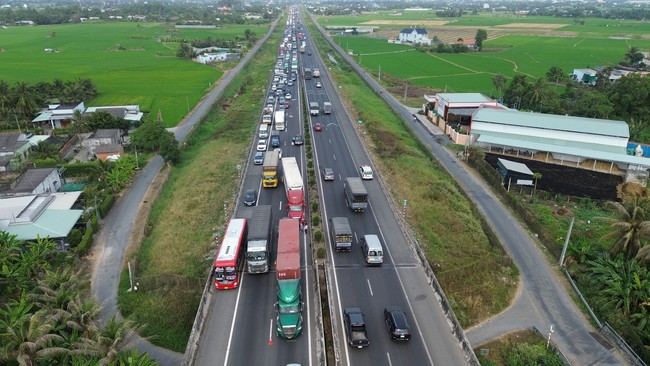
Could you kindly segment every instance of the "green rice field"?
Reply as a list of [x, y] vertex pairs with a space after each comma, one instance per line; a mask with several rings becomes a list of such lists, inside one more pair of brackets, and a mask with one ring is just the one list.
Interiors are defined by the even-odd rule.
[[633, 39], [550, 37], [515, 35], [505, 35], [498, 38], [486, 41], [482, 52], [458, 54], [420, 52], [409, 46], [390, 44], [384, 39], [376, 37], [372, 38], [363, 36], [349, 37], [334, 37], [335, 41], [342, 47], [353, 52], [355, 60], [371, 72], [377, 73], [381, 67], [381, 72], [409, 81], [414, 85], [452, 92], [479, 92], [492, 95], [494, 88], [491, 79], [497, 74], [502, 74], [510, 78], [521, 73], [532, 78], [542, 77], [552, 66], [559, 66], [569, 75], [573, 69], [601, 66], [614, 66], [621, 60], [630, 46], [635, 46], [643, 50], [650, 50], [650, 40]]
[[[154, 23], [113, 23], [12, 27], [0, 30], [0, 80], [4, 80], [13, 85], [17, 80], [32, 83], [57, 79], [68, 80], [79, 78], [90, 78], [97, 86], [99, 92], [96, 98], [85, 102], [85, 106], [139, 104], [142, 111], [156, 114], [160, 111], [166, 127], [175, 126], [209, 89], [223, 73], [212, 67], [176, 57], [178, 43], [163, 43], [158, 40], [172, 34], [176, 37], [233, 39], [238, 36], [242, 38], [245, 30], [249, 29], [261, 36], [268, 31], [268, 26], [236, 25], [213, 29], [175, 29], [171, 26]], [[47, 53], [45, 48], [55, 51]]]

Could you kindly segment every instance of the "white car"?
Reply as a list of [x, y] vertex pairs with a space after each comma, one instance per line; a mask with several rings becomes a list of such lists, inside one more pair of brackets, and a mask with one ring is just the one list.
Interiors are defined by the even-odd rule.
[[368, 165], [361, 165], [363, 166], [359, 167], [359, 172], [362, 179], [367, 180], [372, 180], [373, 178], [373, 173], [372, 168]]
[[265, 139], [260, 139], [257, 144], [257, 151], [266, 151], [267, 149], [267, 140]]
[[280, 148], [275, 148], [274, 151], [278, 151], [278, 156], [280, 160], [282, 157], [282, 149]]
[[291, 95], [290, 93], [286, 93], [285, 97], [287, 100], [291, 100]]

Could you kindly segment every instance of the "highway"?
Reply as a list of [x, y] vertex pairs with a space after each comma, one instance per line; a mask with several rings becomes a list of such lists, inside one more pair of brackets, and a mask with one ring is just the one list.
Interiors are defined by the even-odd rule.
[[[324, 217], [348, 217], [354, 235], [353, 250], [349, 253], [336, 253], [328, 244], [329, 279], [334, 297], [329, 299], [335, 314], [333, 321], [337, 358], [342, 365], [461, 365], [467, 363], [458, 342], [451, 332], [447, 320], [438, 304], [423, 272], [401, 234], [400, 229], [375, 172], [375, 179], [364, 181], [369, 197], [370, 207], [365, 213], [355, 213], [346, 207], [344, 200], [343, 178], [359, 176], [358, 167], [363, 164], [372, 164], [353, 126], [355, 122], [347, 115], [323, 64], [319, 58], [311, 39], [307, 37], [307, 53], [303, 54], [303, 67], [321, 70], [321, 77], [305, 81], [308, 102], [318, 101], [322, 109], [323, 102], [331, 101], [335, 113], [310, 117], [310, 126], [319, 123], [325, 128], [320, 132], [312, 132], [318, 170], [326, 167], [333, 168], [335, 175], [335, 181], [319, 181]], [[367, 349], [358, 350], [348, 347], [343, 325], [342, 309], [351, 306], [361, 307], [365, 315], [370, 343]], [[383, 320], [383, 309], [390, 305], [397, 305], [406, 311], [413, 336], [411, 342], [400, 344], [391, 341]], [[377, 234], [385, 249], [383, 266], [379, 267], [366, 267], [358, 238], [366, 234]], [[329, 232], [328, 221], [324, 220], [324, 231]], [[322, 88], [315, 87], [320, 80]]]

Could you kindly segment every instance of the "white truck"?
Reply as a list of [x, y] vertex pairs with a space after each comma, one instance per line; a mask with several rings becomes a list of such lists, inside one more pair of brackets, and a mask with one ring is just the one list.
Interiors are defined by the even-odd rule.
[[324, 102], [323, 107], [323, 113], [326, 114], [331, 114], [332, 112], [332, 106], [331, 102]]
[[261, 205], [256, 207], [250, 220], [247, 238], [247, 248], [246, 253], [247, 269], [248, 273], [267, 273], [269, 270], [270, 241], [271, 235], [271, 205]]
[[318, 116], [319, 114], [320, 107], [318, 102], [310, 102], [309, 105], [310, 115], [314, 116]]
[[275, 129], [278, 131], [284, 131], [286, 127], [285, 120], [285, 112], [284, 110], [280, 110], [275, 112], [275, 118], [274, 116], [275, 122]]

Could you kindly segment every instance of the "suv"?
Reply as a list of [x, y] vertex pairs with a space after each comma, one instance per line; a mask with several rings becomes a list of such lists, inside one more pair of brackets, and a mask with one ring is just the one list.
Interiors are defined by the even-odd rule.
[[397, 341], [409, 341], [411, 338], [411, 334], [407, 319], [406, 318], [406, 314], [400, 307], [394, 306], [389, 306], [384, 309], [384, 315], [386, 326], [390, 335], [392, 340]]
[[292, 140], [294, 145], [303, 145], [304, 141], [303, 137], [300, 135], [295, 135]]

